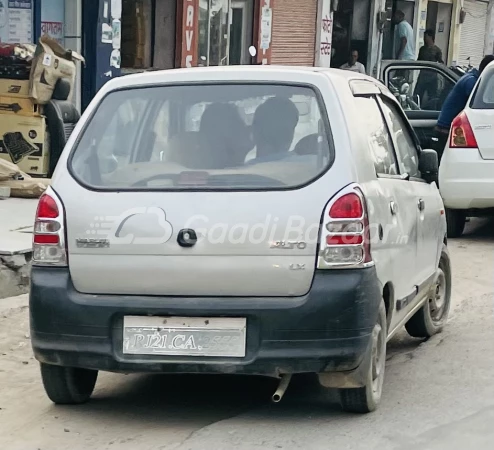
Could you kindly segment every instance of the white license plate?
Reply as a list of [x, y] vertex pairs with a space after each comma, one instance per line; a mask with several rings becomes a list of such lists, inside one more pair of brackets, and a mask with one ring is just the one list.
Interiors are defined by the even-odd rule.
[[148, 355], [203, 356], [216, 357], [244, 357], [246, 349], [246, 318], [203, 318], [167, 317], [126, 316], [124, 320], [123, 335], [123, 354]]

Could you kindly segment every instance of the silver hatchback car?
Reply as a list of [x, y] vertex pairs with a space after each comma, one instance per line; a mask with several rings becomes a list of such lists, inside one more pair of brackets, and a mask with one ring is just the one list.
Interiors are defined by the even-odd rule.
[[451, 293], [451, 268], [447, 249], [445, 210], [436, 185], [438, 165], [436, 152], [422, 149], [399, 104], [384, 85], [369, 77], [340, 70], [274, 67], [188, 68], [134, 75], [112, 80], [98, 93], [73, 132], [56, 169], [51, 186], [40, 200], [35, 225], [30, 311], [32, 344], [48, 397], [57, 404], [83, 403], [91, 397], [99, 371], [242, 374], [276, 377], [282, 381], [273, 399], [279, 402], [293, 373], [317, 373], [322, 386], [339, 389], [343, 409], [367, 413], [379, 406], [384, 378], [386, 343], [404, 324], [411, 335], [426, 338], [441, 330], [448, 316]]

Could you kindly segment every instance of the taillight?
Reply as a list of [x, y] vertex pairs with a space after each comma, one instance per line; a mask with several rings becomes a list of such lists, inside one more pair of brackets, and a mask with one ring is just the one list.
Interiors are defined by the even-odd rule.
[[67, 266], [67, 254], [65, 246], [64, 218], [63, 209], [60, 201], [52, 191], [50, 189], [40, 197], [37, 209], [33, 233], [33, 265], [46, 265]]
[[451, 126], [450, 141], [450, 148], [479, 148], [472, 128], [467, 116], [463, 110], [453, 121]]
[[370, 243], [370, 236], [368, 215], [364, 197], [359, 188], [356, 187], [345, 191], [329, 204], [324, 214], [321, 238], [318, 268], [349, 267], [359, 267], [372, 262]]

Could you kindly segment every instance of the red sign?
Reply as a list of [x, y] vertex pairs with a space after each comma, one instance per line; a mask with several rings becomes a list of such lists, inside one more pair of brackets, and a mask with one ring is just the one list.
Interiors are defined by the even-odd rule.
[[199, 11], [198, 4], [198, 0], [183, 0], [182, 19], [182, 30], [181, 67], [192, 67], [197, 66], [197, 50], [198, 43], [197, 39], [198, 35], [198, 15]]

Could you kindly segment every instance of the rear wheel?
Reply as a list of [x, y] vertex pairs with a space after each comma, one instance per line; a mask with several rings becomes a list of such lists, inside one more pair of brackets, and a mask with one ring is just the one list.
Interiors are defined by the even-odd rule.
[[46, 392], [51, 401], [57, 404], [81, 404], [87, 402], [92, 395], [98, 375], [98, 371], [94, 370], [56, 366], [42, 363], [40, 365], [43, 384]]
[[440, 263], [436, 273], [434, 282], [431, 288], [429, 299], [424, 305], [409, 321], [405, 326], [407, 331], [412, 337], [423, 338], [429, 338], [442, 330], [447, 320], [450, 308], [451, 300], [451, 271], [449, 254], [446, 248], [442, 252]]
[[451, 238], [459, 238], [463, 233], [465, 227], [466, 219], [466, 215], [464, 211], [458, 210], [446, 209], [447, 231], [447, 236]]
[[367, 356], [370, 360], [367, 376], [367, 382], [365, 386], [360, 388], [344, 389], [340, 389], [339, 393], [342, 409], [348, 412], [361, 413], [368, 413], [376, 410], [380, 402], [381, 398], [384, 379], [386, 356], [387, 326], [386, 313], [384, 301], [381, 301], [377, 323], [374, 328], [372, 334], [370, 352]]

